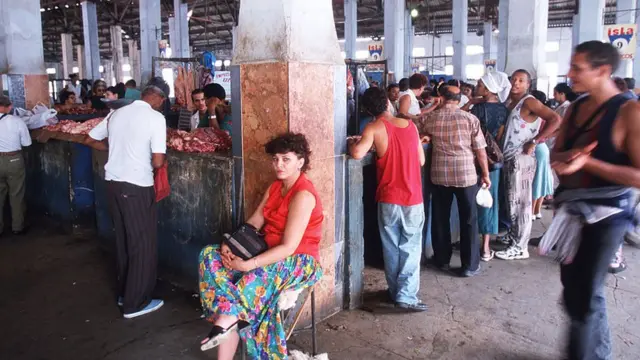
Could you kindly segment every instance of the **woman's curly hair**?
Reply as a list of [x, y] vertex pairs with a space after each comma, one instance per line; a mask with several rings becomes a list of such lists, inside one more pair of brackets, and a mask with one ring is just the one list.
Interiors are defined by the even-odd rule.
[[310, 169], [310, 157], [311, 153], [310, 146], [305, 136], [300, 133], [287, 132], [279, 135], [270, 140], [265, 146], [266, 153], [271, 155], [280, 154], [291, 152], [295, 153], [299, 159], [304, 159], [304, 164], [300, 171], [305, 172]]

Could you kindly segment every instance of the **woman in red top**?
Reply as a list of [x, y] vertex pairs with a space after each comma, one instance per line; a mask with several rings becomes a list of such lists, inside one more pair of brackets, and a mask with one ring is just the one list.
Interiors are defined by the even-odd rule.
[[[260, 204], [247, 223], [264, 232], [269, 250], [247, 261], [233, 255], [226, 245], [205, 247], [200, 254], [199, 267], [201, 301], [207, 320], [214, 323], [212, 333], [201, 342], [203, 351], [219, 345], [218, 359], [233, 359], [240, 335], [246, 343], [248, 354], [254, 359], [284, 359], [287, 355], [285, 333], [279, 315], [278, 298], [284, 291], [302, 289], [316, 283], [322, 274], [318, 256], [318, 248], [322, 233], [323, 212], [319, 197], [313, 185], [304, 173], [309, 167], [310, 148], [306, 138], [300, 134], [286, 133], [275, 138], [265, 145], [266, 152], [272, 156], [272, 163], [277, 179], [264, 195]], [[250, 325], [250, 331], [243, 331], [238, 335], [238, 329]]]

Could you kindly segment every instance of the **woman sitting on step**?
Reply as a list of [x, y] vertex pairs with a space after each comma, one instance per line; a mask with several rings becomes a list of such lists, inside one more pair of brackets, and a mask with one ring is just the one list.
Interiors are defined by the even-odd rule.
[[[253, 359], [282, 359], [287, 357], [285, 333], [278, 307], [278, 299], [284, 291], [297, 290], [314, 285], [322, 276], [318, 253], [319, 245], [322, 234], [323, 212], [321, 202], [313, 184], [305, 175], [309, 165], [310, 147], [303, 134], [286, 133], [271, 140], [264, 148], [271, 157], [276, 180], [269, 188], [256, 210], [247, 222], [264, 233], [269, 250], [246, 261], [234, 255], [226, 244], [207, 246], [201, 251], [199, 261], [200, 295], [206, 319], [214, 324], [212, 331], [202, 342], [202, 351], [218, 346], [218, 360], [233, 360], [240, 336], [246, 342], [248, 355]], [[247, 326], [251, 326], [250, 331], [238, 331]]]

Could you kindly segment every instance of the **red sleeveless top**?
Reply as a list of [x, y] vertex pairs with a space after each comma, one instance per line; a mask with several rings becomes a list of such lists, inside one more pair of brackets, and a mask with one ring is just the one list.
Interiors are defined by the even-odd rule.
[[283, 183], [279, 180], [275, 181], [271, 186], [269, 190], [269, 195], [263, 211], [265, 222], [263, 229], [265, 236], [265, 241], [270, 248], [281, 244], [283, 237], [289, 210], [289, 205], [294, 195], [300, 191], [308, 191], [315, 197], [316, 205], [312, 211], [311, 216], [300, 243], [294, 254], [307, 254], [312, 256], [319, 262], [319, 244], [322, 237], [322, 226], [324, 218], [322, 204], [314, 186], [308, 179], [303, 172], [291, 189], [282, 197], [282, 191]]
[[379, 202], [404, 206], [411, 206], [423, 203], [421, 169], [420, 159], [417, 151], [420, 141], [415, 125], [411, 120], [406, 128], [397, 127], [386, 120], [383, 120], [388, 136], [388, 148], [385, 154], [376, 160], [378, 185], [375, 199]]

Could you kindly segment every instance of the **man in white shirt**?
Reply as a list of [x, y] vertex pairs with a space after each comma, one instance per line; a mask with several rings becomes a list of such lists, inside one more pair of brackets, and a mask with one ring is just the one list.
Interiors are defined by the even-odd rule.
[[[165, 92], [154, 86], [149, 86], [142, 92], [141, 99], [134, 102], [115, 111], [89, 133], [86, 144], [100, 150], [109, 150], [108, 160], [105, 166], [105, 176], [110, 214], [114, 223], [116, 235], [117, 265], [119, 288], [118, 305], [123, 306], [124, 318], [133, 318], [159, 309], [163, 304], [162, 300], [151, 298], [156, 283], [157, 261], [157, 218], [154, 185], [154, 169], [162, 168], [166, 159], [166, 119], [156, 110], [161, 109], [166, 97]], [[108, 145], [103, 141], [108, 137]]]
[[70, 77], [71, 82], [66, 86], [69, 91], [75, 93], [76, 97], [76, 101], [75, 99], [76, 104], [81, 104], [83, 103], [82, 94], [82, 85], [80, 84], [79, 75], [77, 74], [71, 74]]
[[23, 120], [20, 118], [9, 114], [12, 108], [12, 103], [8, 97], [0, 95], [0, 235], [4, 230], [3, 213], [5, 198], [8, 192], [12, 216], [12, 230], [15, 235], [22, 235], [25, 231], [24, 218], [26, 207], [24, 200], [25, 192], [25, 166], [22, 151], [22, 147], [30, 146], [32, 142], [28, 129]]

